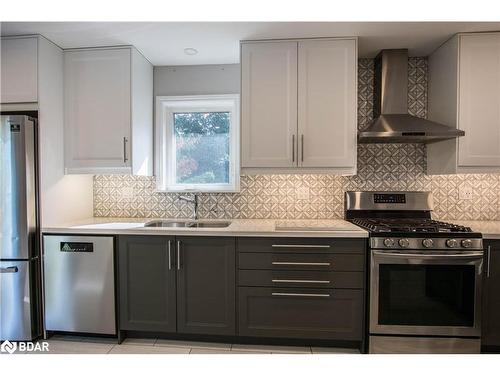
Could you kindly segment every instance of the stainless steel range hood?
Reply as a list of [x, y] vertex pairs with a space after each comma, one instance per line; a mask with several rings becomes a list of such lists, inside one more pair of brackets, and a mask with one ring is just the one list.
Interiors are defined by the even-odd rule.
[[454, 138], [465, 135], [464, 131], [431, 121], [413, 116], [408, 113], [407, 99], [408, 93], [408, 51], [404, 48], [394, 50], [382, 50], [375, 59], [374, 104], [374, 122], [368, 126], [365, 130], [358, 132], [358, 142], [363, 143], [429, 143]]

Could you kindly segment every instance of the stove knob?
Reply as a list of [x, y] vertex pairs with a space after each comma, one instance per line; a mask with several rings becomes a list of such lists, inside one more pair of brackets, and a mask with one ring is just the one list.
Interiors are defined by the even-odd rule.
[[469, 239], [464, 239], [466, 240], [462, 240], [461, 243], [462, 247], [466, 248], [470, 248], [472, 245], [472, 241]]
[[405, 238], [403, 238], [398, 241], [399, 245], [403, 248], [405, 248], [409, 247], [409, 240]]
[[446, 241], [446, 246], [450, 248], [455, 248], [459, 246], [459, 244], [457, 240], [455, 239], [449, 239], [447, 240]]
[[392, 238], [385, 238], [383, 242], [386, 247], [394, 247], [395, 245], [395, 240]]
[[422, 240], [422, 245], [426, 248], [431, 248], [434, 244], [433, 240], [431, 239], [426, 239]]

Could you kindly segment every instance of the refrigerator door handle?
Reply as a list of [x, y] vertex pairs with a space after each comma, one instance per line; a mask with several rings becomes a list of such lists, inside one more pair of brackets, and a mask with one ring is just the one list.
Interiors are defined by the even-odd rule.
[[18, 261], [2, 261], [0, 263], [0, 341], [8, 340], [15, 341], [28, 341], [33, 339], [37, 334], [38, 329], [34, 324], [37, 319], [35, 317], [36, 313], [33, 309], [37, 297], [33, 296], [38, 292], [31, 290], [35, 269], [38, 265], [34, 262], [22, 260]]
[[17, 273], [18, 271], [18, 267], [14, 266], [10, 266], [12, 267], [4, 267], [0, 268], [0, 273]]

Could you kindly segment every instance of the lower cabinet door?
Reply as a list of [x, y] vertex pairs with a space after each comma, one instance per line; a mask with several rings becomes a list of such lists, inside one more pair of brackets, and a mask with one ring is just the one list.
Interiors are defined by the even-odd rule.
[[361, 340], [363, 323], [363, 289], [312, 289], [239, 287], [239, 336], [250, 336], [313, 339], [350, 340]]
[[500, 347], [500, 295], [499, 291], [500, 279], [500, 239], [493, 241], [484, 241], [485, 250], [485, 269], [483, 273], [482, 311], [482, 345], [489, 346], [495, 346]]
[[120, 310], [119, 329], [124, 330], [129, 330], [163, 332], [176, 332], [176, 277], [174, 259], [174, 238], [165, 236], [119, 236], [119, 268]]
[[184, 333], [218, 335], [234, 335], [236, 331], [235, 312], [235, 267], [235, 239], [219, 237], [176, 237], [176, 250], [178, 259], [177, 280], [177, 329], [179, 333]]

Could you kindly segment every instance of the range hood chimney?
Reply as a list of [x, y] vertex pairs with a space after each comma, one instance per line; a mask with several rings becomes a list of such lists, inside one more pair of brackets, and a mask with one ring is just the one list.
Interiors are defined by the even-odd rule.
[[375, 59], [374, 102], [374, 121], [365, 130], [358, 132], [358, 142], [363, 143], [427, 143], [450, 139], [465, 135], [464, 131], [431, 121], [413, 116], [408, 113], [407, 99], [408, 95], [408, 49], [396, 49], [394, 50], [382, 50]]

